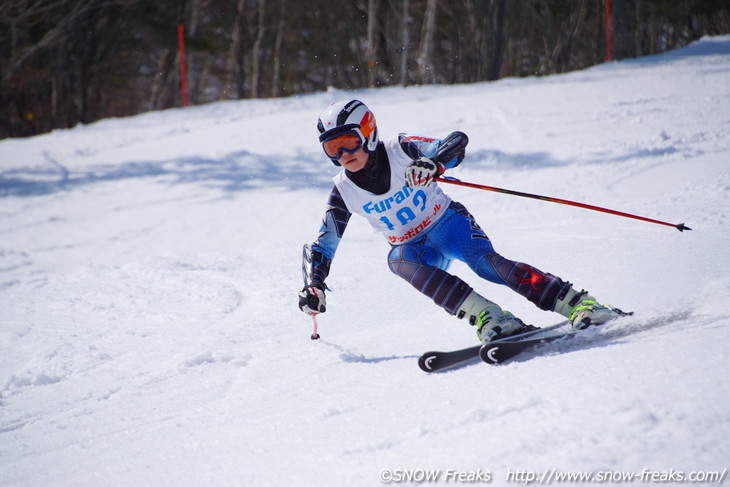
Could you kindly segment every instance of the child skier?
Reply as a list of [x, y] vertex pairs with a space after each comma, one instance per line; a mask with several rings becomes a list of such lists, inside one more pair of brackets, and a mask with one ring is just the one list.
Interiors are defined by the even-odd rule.
[[451, 314], [476, 326], [477, 336], [484, 342], [523, 333], [534, 328], [479, 294], [463, 280], [447, 271], [454, 258], [464, 262], [478, 275], [489, 281], [508, 286], [543, 310], [554, 311], [568, 318], [574, 328], [580, 329], [612, 319], [620, 314], [612, 308], [599, 304], [585, 291], [576, 291], [569, 282], [524, 263], [512, 261], [495, 252], [490, 240], [466, 208], [443, 192], [435, 180], [446, 171], [459, 165], [464, 158], [468, 138], [463, 132], [453, 132], [442, 140], [402, 134], [380, 142], [374, 116], [365, 104], [357, 100], [335, 102], [321, 114], [318, 124], [319, 138], [325, 153], [342, 171], [333, 178], [334, 184], [317, 240], [304, 247], [303, 265], [305, 286], [299, 294], [299, 307], [303, 312], [314, 315], [326, 311], [325, 282], [335, 253], [352, 213], [363, 215], [374, 228], [384, 234], [391, 246], [387, 259], [390, 269]]

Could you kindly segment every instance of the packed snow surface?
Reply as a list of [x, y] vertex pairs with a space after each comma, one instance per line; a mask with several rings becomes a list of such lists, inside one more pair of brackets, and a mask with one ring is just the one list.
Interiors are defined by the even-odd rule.
[[[0, 484], [4, 486], [378, 486], [384, 481], [418, 482], [431, 472], [431, 483], [519, 483], [572, 471], [600, 475], [636, 472], [633, 484], [652, 483], [651, 473], [721, 472], [730, 466], [730, 356], [730, 37], [709, 38], [668, 54], [607, 64], [564, 75], [455, 86], [400, 87], [346, 92], [336, 90], [284, 99], [231, 101], [110, 120], [30, 138], [0, 141]], [[578, 201], [691, 227], [689, 231], [541, 201], [446, 185], [443, 189], [470, 209], [502, 255], [548, 271], [635, 315], [590, 331], [571, 343], [555, 345], [495, 367], [476, 362], [429, 376], [417, 367], [417, 356], [428, 350], [449, 350], [477, 343], [473, 327], [445, 313], [386, 268], [387, 242], [359, 217], [353, 217], [331, 268], [327, 312], [318, 318], [321, 341], [309, 340], [314, 323], [297, 309], [302, 244], [315, 240], [336, 169], [323, 154], [317, 139], [316, 119], [328, 104], [342, 98], [361, 98], [374, 112], [383, 138], [404, 132], [441, 138], [458, 129], [470, 135], [467, 159], [449, 174], [466, 181]], [[478, 279], [465, 265], [455, 262], [452, 271], [523, 320], [542, 326], [557, 323], [561, 317], [539, 309], [508, 289]]]

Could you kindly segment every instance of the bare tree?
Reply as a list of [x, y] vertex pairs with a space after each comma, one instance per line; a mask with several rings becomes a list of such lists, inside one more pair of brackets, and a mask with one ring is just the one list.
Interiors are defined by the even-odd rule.
[[367, 7], [367, 46], [366, 50], [367, 66], [367, 87], [375, 87], [376, 46], [375, 43], [376, 35], [377, 11], [376, 0], [368, 0]]
[[405, 87], [408, 83], [408, 55], [410, 38], [409, 33], [410, 26], [409, 23], [410, 20], [409, 15], [409, 0], [402, 0], [402, 14], [400, 23], [401, 29], [401, 45], [400, 68], [400, 84]]
[[435, 77], [433, 61], [433, 52], [434, 40], [436, 32], [436, 20], [437, 0], [427, 0], [427, 2], [421, 36], [419, 51], [416, 60], [420, 81], [424, 83], [429, 83], [434, 81]]
[[223, 92], [224, 98], [243, 98], [243, 86], [242, 82], [243, 76], [242, 47], [242, 31], [245, 19], [244, 20], [246, 0], [237, 0], [236, 3], [235, 15], [231, 31], [231, 41], [226, 58], [224, 90]]
[[486, 79], [489, 81], [499, 79], [505, 54], [508, 37], [507, 22], [507, 0], [495, 0], [496, 6], [494, 11], [492, 25], [494, 34], [493, 39], [493, 46], [491, 59], [489, 61]]
[[275, 97], [281, 95], [281, 86], [282, 48], [286, 26], [286, 10], [287, 12], [285, 1], [280, 0], [280, 6], [277, 23], [272, 62], [272, 80], [271, 95]]
[[259, 0], [257, 12], [257, 22], [256, 35], [251, 54], [252, 62], [250, 89], [250, 95], [253, 99], [259, 97], [259, 83], [261, 76], [261, 62], [264, 38], [267, 29], [265, 25], [266, 0]]

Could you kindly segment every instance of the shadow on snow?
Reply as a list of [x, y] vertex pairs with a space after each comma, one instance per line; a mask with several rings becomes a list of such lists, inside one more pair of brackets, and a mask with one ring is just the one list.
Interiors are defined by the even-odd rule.
[[299, 154], [295, 156], [264, 156], [244, 151], [238, 151], [217, 159], [201, 157], [191, 157], [161, 161], [128, 162], [116, 165], [99, 165], [80, 171], [66, 168], [46, 153], [46, 164], [33, 167], [7, 170], [0, 172], [0, 196], [37, 196], [72, 190], [98, 183], [140, 179], [160, 179], [163, 184], [200, 184], [227, 192], [237, 192], [269, 186], [293, 190], [309, 188], [330, 188], [332, 175], [337, 171], [321, 158]]

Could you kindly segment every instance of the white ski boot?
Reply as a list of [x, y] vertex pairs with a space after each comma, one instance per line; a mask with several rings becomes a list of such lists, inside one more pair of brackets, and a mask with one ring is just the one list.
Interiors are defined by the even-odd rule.
[[536, 329], [532, 325], [527, 325], [508, 311], [504, 311], [501, 307], [472, 291], [467, 297], [459, 308], [456, 313], [459, 318], [467, 318], [470, 324], [477, 327], [477, 335], [480, 340], [485, 343], [497, 339], [520, 334]]
[[617, 317], [626, 314], [619, 310], [606, 305], [599, 304], [594, 297], [588, 294], [585, 290], [578, 292], [571, 287], [565, 296], [557, 301], [554, 311], [568, 318], [573, 328], [580, 330], [586, 328], [591, 325], [599, 325]]

